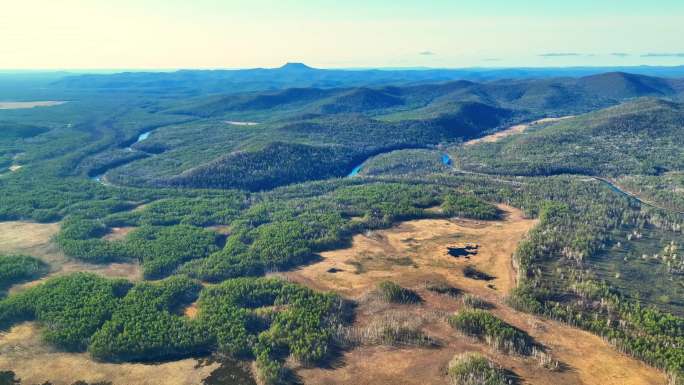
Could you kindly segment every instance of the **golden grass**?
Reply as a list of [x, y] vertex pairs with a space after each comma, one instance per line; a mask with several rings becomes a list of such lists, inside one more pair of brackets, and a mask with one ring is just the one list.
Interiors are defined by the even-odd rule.
[[[354, 326], [362, 328], [399, 307], [414, 313], [415, 319], [430, 319], [423, 325], [423, 331], [443, 344], [439, 349], [363, 347], [346, 352], [342, 358], [345, 364], [336, 370], [301, 368], [297, 371], [307, 384], [448, 384], [444, 369], [455, 354], [476, 350], [503, 367], [516, 373], [527, 383], [541, 385], [649, 385], [666, 383], [663, 373], [619, 352], [599, 337], [558, 322], [550, 321], [516, 311], [505, 304], [504, 298], [515, 285], [515, 272], [512, 265], [512, 255], [518, 243], [538, 221], [524, 218], [521, 211], [502, 204], [499, 208], [508, 213], [502, 222], [476, 221], [418, 220], [405, 222], [393, 228], [355, 236], [350, 248], [322, 253], [322, 261], [285, 274], [289, 279], [322, 290], [331, 290], [360, 301]], [[450, 314], [462, 307], [462, 301], [425, 290], [426, 281], [442, 281], [494, 304], [493, 314], [527, 332], [538, 342], [548, 347], [552, 357], [569, 366], [569, 370], [557, 372], [540, 367], [537, 359], [505, 355], [466, 337], [459, 336], [439, 317], [425, 317], [426, 314]], [[391, 305], [380, 307], [367, 300], [367, 294], [380, 281], [387, 279], [415, 290], [426, 300], [421, 306]], [[448, 256], [446, 246], [465, 242], [478, 243], [478, 254], [468, 259]], [[464, 278], [462, 271], [468, 264], [497, 278], [488, 282]], [[411, 265], [393, 263], [399, 257], [411, 259]], [[335, 273], [329, 273], [329, 269], [340, 269]]]
[[7, 222], [0, 222], [0, 254], [24, 254], [34, 256], [41, 259], [50, 265], [50, 274], [38, 280], [13, 286], [10, 290], [11, 293], [36, 285], [48, 278], [75, 272], [92, 272], [103, 276], [115, 278], [124, 278], [135, 281], [142, 280], [142, 270], [137, 262], [121, 263], [115, 263], [103, 265], [90, 264], [67, 258], [52, 241], [52, 237], [59, 231], [59, 223], [50, 223], [46, 224], [20, 221], [11, 221]]
[[[305, 384], [448, 384], [445, 369], [453, 355], [469, 351], [479, 352], [503, 367], [520, 375], [525, 382], [540, 385], [638, 385], [665, 384], [663, 373], [617, 351], [601, 338], [558, 322], [550, 321], [513, 310], [502, 300], [515, 284], [515, 273], [511, 261], [516, 245], [537, 222], [523, 217], [521, 210], [501, 205], [507, 215], [504, 221], [455, 221], [428, 219], [405, 222], [393, 228], [355, 236], [350, 248], [325, 252], [320, 262], [283, 274], [288, 279], [321, 290], [331, 290], [360, 301], [354, 327], [364, 328], [401, 311], [404, 317], [413, 317], [420, 322], [420, 330], [439, 341], [441, 346], [437, 349], [409, 347], [399, 349], [382, 346], [363, 346], [344, 353], [342, 366], [336, 369], [297, 368]], [[85, 354], [69, 354], [54, 351], [40, 340], [36, 323], [23, 323], [0, 336], [0, 370], [13, 370], [27, 383], [41, 383], [50, 379], [55, 385], [70, 384], [77, 380], [96, 381], [109, 380], [116, 384], [199, 384], [214, 368], [197, 366], [197, 360], [185, 360], [157, 365], [127, 364], [107, 364], [94, 362]], [[460, 300], [428, 291], [425, 284], [429, 281], [441, 281], [494, 304], [493, 314], [527, 332], [538, 342], [546, 346], [554, 358], [569, 366], [569, 371], [553, 372], [540, 367], [535, 359], [504, 355], [474, 340], [460, 336], [443, 319], [463, 306]], [[130, 264], [96, 266], [68, 261], [49, 240], [58, 230], [60, 225], [20, 222], [0, 222], [0, 252], [23, 252], [35, 255], [51, 263], [54, 275], [72, 271], [94, 271], [104, 275], [140, 278], [139, 266]], [[401, 285], [416, 290], [425, 301], [419, 305], [379, 304], [369, 300], [367, 294], [382, 279], [390, 279]], [[478, 253], [469, 260], [448, 256], [447, 246], [464, 242], [478, 243]], [[463, 270], [468, 264], [497, 278], [487, 283], [463, 277]], [[187, 317], [196, 317], [196, 307], [191, 305], [183, 311]]]
[[55, 235], [59, 230], [59, 223], [53, 223], [46, 224], [17, 221], [11, 221], [9, 222], [0, 222], [0, 251], [7, 252], [16, 252], [33, 250], [45, 248], [49, 245], [51, 237]]
[[183, 311], [183, 315], [189, 318], [195, 318], [197, 315], [198, 311], [197, 302], [193, 302], [193, 303], [187, 306]]
[[48, 381], [55, 385], [69, 385], [80, 380], [88, 382], [109, 381], [116, 385], [177, 385], [198, 384], [220, 365], [218, 364], [200, 365], [197, 359], [187, 359], [161, 364], [147, 364], [127, 363], [119, 364], [94, 362], [87, 353], [66, 353], [57, 351], [41, 341], [39, 329], [36, 323], [23, 323], [12, 328], [9, 332], [0, 334], [0, 370], [13, 370], [24, 384], [39, 384]]
[[[483, 286], [491, 284], [504, 296], [515, 284], [515, 277], [511, 264], [511, 257], [518, 241], [536, 224], [535, 220], [525, 219], [520, 211], [506, 206], [500, 206], [508, 213], [505, 221], [453, 221], [438, 219], [426, 219], [405, 222], [391, 229], [371, 232], [354, 236], [351, 248], [323, 252], [321, 261], [287, 274], [291, 279], [311, 285], [323, 290], [334, 290], [350, 297], [357, 297], [379, 281], [390, 278], [402, 285], [412, 285], [422, 276], [438, 273], [449, 277], [448, 281], [455, 283]], [[447, 254], [447, 246], [465, 242], [478, 243], [478, 254], [469, 260], [453, 257]], [[467, 264], [496, 277], [492, 282], [473, 282], [459, 274]], [[337, 269], [336, 274], [328, 273], [332, 269]]]

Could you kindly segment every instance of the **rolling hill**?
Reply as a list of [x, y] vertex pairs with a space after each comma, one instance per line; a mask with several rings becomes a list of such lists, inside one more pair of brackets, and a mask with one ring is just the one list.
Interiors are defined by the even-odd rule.
[[684, 171], [684, 105], [676, 102], [647, 98], [633, 101], [567, 120], [544, 128], [520, 135], [511, 136], [495, 143], [484, 143], [460, 149], [458, 157], [463, 168], [468, 170], [489, 173], [512, 175], [549, 175], [567, 173], [607, 176], [616, 176], [628, 174], [657, 174], [667, 171]]
[[[164, 128], [136, 148], [157, 155], [133, 161], [108, 173], [108, 179], [114, 183], [139, 186], [168, 186], [259, 189], [272, 188], [290, 182], [343, 176], [370, 156], [397, 149], [428, 148], [475, 138], [514, 124], [543, 117], [580, 114], [640, 97], [653, 96], [675, 97], [677, 92], [674, 80], [622, 73], [607, 73], [588, 77], [497, 81], [485, 83], [463, 81], [405, 86], [342, 88], [296, 88], [274, 91], [200, 97], [169, 103], [163, 113], [184, 115], [194, 119], [190, 123]], [[588, 167], [573, 166], [571, 162], [545, 171], [525, 171], [526, 174], [570, 172], [588, 173]], [[486, 162], [507, 162], [508, 157], [492, 158], [488, 152]], [[522, 166], [517, 162], [508, 172], [518, 172]], [[308, 72], [309, 68], [296, 66], [293, 71]], [[252, 122], [249, 126], [234, 126], [241, 121]], [[274, 147], [284, 151], [275, 157]], [[470, 163], [472, 169], [485, 169]], [[547, 152], [549, 147], [540, 145]]]
[[615, 99], [621, 99], [638, 97], [643, 96], [666, 96], [673, 95], [675, 92], [670, 81], [664, 79], [619, 72], [613, 72], [602, 74], [589, 76], [580, 79], [578, 83], [585, 90], [590, 93], [603, 97]]
[[[566, 385], [661, 384], [684, 374], [684, 267], [681, 204], [684, 163], [682, 80], [614, 72], [578, 77], [552, 77], [497, 79], [484, 81], [441, 79], [422, 83], [410, 74], [400, 81], [397, 73], [318, 70], [297, 63], [273, 70], [97, 75], [54, 84], [74, 96], [66, 104], [32, 110], [1, 110], [0, 177], [0, 273], [5, 272], [0, 298], [0, 377], [14, 383], [90, 383], [94, 381], [222, 384], [226, 375], [271, 384], [293, 379], [307, 384], [384, 382], [447, 383], [449, 361], [463, 364], [460, 353], [478, 351], [488, 358], [479, 366], [498, 368], [503, 381]], [[521, 126], [490, 137], [511, 125], [569, 114], [578, 116]], [[494, 143], [461, 142], [485, 136]], [[36, 269], [35, 258], [44, 261], [50, 269]], [[538, 72], [517, 69], [511, 77]], [[196, 380], [182, 380], [180, 373], [192, 373]], [[673, 204], [650, 204], [669, 199]]]

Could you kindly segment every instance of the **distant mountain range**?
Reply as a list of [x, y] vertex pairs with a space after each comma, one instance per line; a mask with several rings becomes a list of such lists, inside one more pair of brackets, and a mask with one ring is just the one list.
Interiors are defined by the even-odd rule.
[[302, 63], [289, 63], [281, 67], [270, 69], [261, 68], [237, 70], [181, 70], [173, 72], [125, 72], [114, 74], [83, 74], [64, 77], [52, 83], [50, 87], [56, 90], [67, 90], [119, 92], [170, 93], [192, 95], [219, 93], [236, 93], [282, 89], [296, 87], [336, 88], [343, 87], [394, 85], [460, 80], [489, 81], [504, 79], [552, 78], [557, 77], [580, 77], [609, 72], [624, 72], [633, 74], [673, 78], [684, 77], [684, 66], [672, 67], [652, 67], [648, 66], [628, 67], [579, 67], [557, 68], [500, 68], [427, 69], [319, 69], [310, 67]]
[[[343, 113], [366, 113], [375, 116], [394, 114], [385, 117], [390, 120], [433, 118], [459, 110], [464, 103], [474, 103], [534, 114], [556, 115], [581, 113], [615, 104], [622, 100], [645, 96], [679, 98], [684, 90], [684, 80], [663, 78], [619, 72], [611, 72], [577, 78], [555, 78], [504, 80], [477, 82], [462, 80], [428, 84], [393, 86], [341, 88], [292, 88], [281, 90], [201, 97], [181, 101], [170, 112], [203, 117], [236, 117], [268, 111], [268, 119], [280, 118], [284, 114], [290, 117], [310, 117]], [[295, 67], [294, 71], [309, 71], [304, 67]]]

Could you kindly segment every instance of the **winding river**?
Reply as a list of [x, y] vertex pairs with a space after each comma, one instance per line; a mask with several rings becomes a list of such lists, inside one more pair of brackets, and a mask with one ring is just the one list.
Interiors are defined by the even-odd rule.
[[449, 154], [447, 153], [443, 153], [442, 156], [442, 163], [446, 166], [452, 166], [452, 160]]
[[616, 184], [613, 180], [607, 178], [601, 177], [592, 177], [590, 178], [604, 183], [612, 190], [629, 198], [634, 199], [643, 205], [652, 207], [658, 209], [672, 212], [677, 214], [684, 215], [684, 211], [679, 211], [672, 209], [667, 208], [651, 201], [647, 201], [642, 198], [635, 193], [624, 189]]
[[[153, 131], [148, 131], [141, 133], [133, 144], [141, 142], [145, 140], [149, 137], [152, 132]], [[90, 178], [90, 179], [103, 184], [106, 184], [106, 181], [103, 179], [106, 172], [106, 171], [102, 173], [94, 176]], [[126, 146], [126, 151], [134, 151], [131, 144], [131, 146], [127, 147]]]
[[136, 143], [140, 142], [148, 138], [150, 135], [152, 131], [148, 131], [139, 135], [136, 141]]
[[[370, 157], [365, 160], [360, 164], [354, 167], [351, 171], [346, 177], [353, 177], [358, 176], [363, 167], [363, 165], [369, 160], [379, 155], [386, 154], [381, 152], [381, 154], [377, 154]], [[453, 166], [451, 157], [447, 152], [441, 154], [441, 160], [442, 164], [449, 167]], [[385, 152], [388, 153], [396, 150]]]
[[[353, 168], [351, 172], [348, 175], [348, 177], [353, 177], [359, 175], [360, 170], [361, 171], [363, 163]], [[365, 161], [364, 162], [365, 164]]]

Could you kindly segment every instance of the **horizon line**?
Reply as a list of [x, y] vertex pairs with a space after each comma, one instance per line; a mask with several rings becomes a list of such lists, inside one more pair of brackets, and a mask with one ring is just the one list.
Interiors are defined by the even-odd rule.
[[360, 66], [338, 67], [318, 67], [299, 62], [288, 62], [283, 65], [274, 67], [165, 67], [122, 67], [80, 68], [27, 68], [23, 69], [15, 68], [0, 68], [0, 73], [42, 72], [45, 73], [68, 72], [166, 72], [189, 71], [213, 71], [268, 70], [275, 70], [280, 69], [289, 64], [303, 64], [314, 70], [392, 70], [396, 71], [407, 70], [415, 71], [436, 70], [503, 70], [528, 69], [533, 70], [556, 69], [581, 69], [636, 68], [677, 68], [684, 67], [684, 64], [668, 65], [639, 64], [631, 65], [581, 65], [559, 66], [475, 66], [453, 67], [411, 66]]

